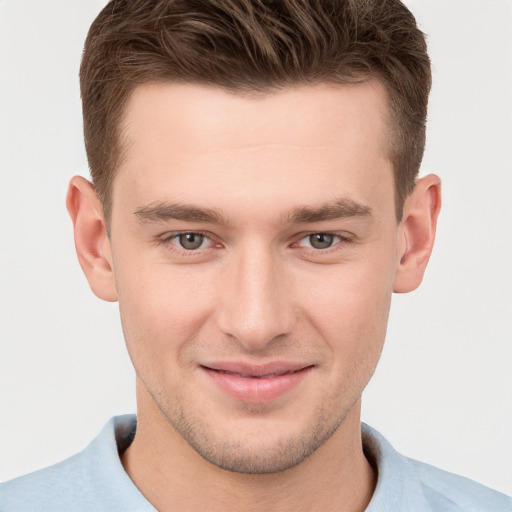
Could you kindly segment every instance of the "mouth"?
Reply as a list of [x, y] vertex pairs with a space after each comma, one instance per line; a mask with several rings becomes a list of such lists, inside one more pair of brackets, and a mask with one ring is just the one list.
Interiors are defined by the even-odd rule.
[[[242, 378], [257, 379], [263, 379], [276, 377], [291, 374], [296, 372], [294, 371], [287, 371], [283, 372], [266, 374], [262, 375], [246, 374], [242, 374], [237, 372], [233, 372], [226, 370], [217, 370], [205, 367], [205, 368], [219, 373], [224, 374], [234, 375]], [[300, 371], [302, 370], [297, 370]]]
[[220, 391], [232, 398], [239, 401], [251, 403], [266, 403], [281, 397], [299, 385], [300, 383], [315, 366], [283, 362], [275, 362], [257, 365], [234, 362], [216, 362], [201, 365], [200, 369], [215, 383]]

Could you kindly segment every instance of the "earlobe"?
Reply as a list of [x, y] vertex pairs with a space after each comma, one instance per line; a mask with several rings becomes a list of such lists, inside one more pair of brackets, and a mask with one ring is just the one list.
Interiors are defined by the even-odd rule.
[[94, 186], [87, 180], [79, 176], [75, 176], [70, 181], [67, 194], [66, 205], [73, 223], [75, 245], [79, 262], [93, 292], [100, 298], [107, 301], [116, 301], [117, 299], [113, 270], [111, 249], [101, 205]]
[[433, 248], [438, 217], [441, 205], [441, 181], [436, 175], [429, 175], [418, 180], [414, 190], [405, 203], [403, 217], [398, 230], [398, 244], [397, 267], [394, 284], [394, 292], [401, 293], [409, 292], [415, 289], [420, 285]]

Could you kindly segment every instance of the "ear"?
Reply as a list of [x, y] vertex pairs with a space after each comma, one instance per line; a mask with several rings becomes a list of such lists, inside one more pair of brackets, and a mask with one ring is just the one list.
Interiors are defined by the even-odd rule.
[[403, 217], [398, 230], [398, 258], [394, 284], [394, 292], [401, 293], [413, 291], [420, 285], [433, 248], [438, 217], [441, 205], [441, 183], [439, 178], [433, 174], [417, 180], [414, 190], [405, 203]]
[[79, 176], [75, 176], [70, 181], [67, 194], [66, 205], [73, 223], [75, 245], [79, 262], [93, 292], [100, 298], [107, 301], [117, 301], [117, 293], [114, 278], [110, 243], [107, 233], [106, 225], [99, 198], [92, 183]]

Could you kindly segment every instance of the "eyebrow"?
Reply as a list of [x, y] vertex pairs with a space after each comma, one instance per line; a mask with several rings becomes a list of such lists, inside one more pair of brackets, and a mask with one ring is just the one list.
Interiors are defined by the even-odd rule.
[[324, 204], [318, 207], [299, 207], [293, 209], [288, 218], [289, 222], [294, 224], [320, 222], [323, 221], [334, 220], [342, 218], [359, 217], [370, 216], [372, 211], [371, 207], [355, 201], [349, 198], [342, 198], [330, 203]]
[[135, 216], [142, 222], [164, 221], [172, 219], [189, 222], [219, 224], [227, 224], [227, 220], [216, 210], [205, 208], [201, 208], [190, 205], [186, 205], [175, 203], [166, 203], [162, 202], [160, 203], [152, 204], [138, 208], [134, 212]]
[[[159, 202], [137, 208], [133, 214], [142, 222], [166, 221], [171, 219], [188, 222], [227, 225], [229, 221], [218, 210], [177, 203]], [[306, 206], [293, 208], [284, 218], [285, 222], [291, 224], [300, 224], [334, 220], [342, 218], [370, 216], [372, 209], [368, 206], [348, 198], [342, 198], [330, 203], [326, 203], [317, 207]]]

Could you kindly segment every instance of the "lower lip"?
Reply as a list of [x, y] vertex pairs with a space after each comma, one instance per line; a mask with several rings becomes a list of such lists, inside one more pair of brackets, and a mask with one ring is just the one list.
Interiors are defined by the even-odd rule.
[[244, 377], [235, 374], [225, 373], [202, 367], [205, 372], [217, 385], [220, 389], [235, 399], [246, 402], [256, 404], [269, 402], [283, 395], [294, 388], [302, 381], [313, 367], [307, 367], [295, 372], [277, 376], [256, 378]]

